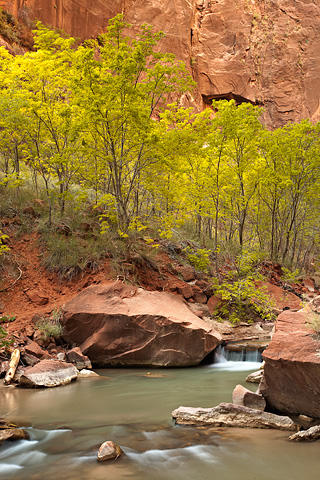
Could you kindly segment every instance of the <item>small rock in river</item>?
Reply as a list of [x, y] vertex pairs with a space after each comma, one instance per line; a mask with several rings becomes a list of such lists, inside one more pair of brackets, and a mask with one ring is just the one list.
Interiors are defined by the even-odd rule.
[[98, 453], [97, 460], [101, 462], [107, 460], [116, 459], [124, 455], [124, 454], [120, 447], [112, 441], [105, 441], [100, 447]]
[[289, 437], [289, 440], [294, 441], [312, 441], [319, 440], [320, 438], [320, 424], [316, 426], [310, 427], [309, 429], [300, 431], [294, 434]]
[[30, 438], [28, 433], [24, 430], [20, 429], [8, 428], [10, 429], [5, 429], [0, 431], [0, 445], [3, 441], [7, 441], [10, 440], [10, 441], [26, 439], [27, 440]]
[[97, 377], [101, 377], [97, 373], [91, 370], [83, 369], [79, 372], [78, 377], [79, 378], [84, 378]]
[[164, 374], [160, 374], [148, 372], [148, 373], [143, 375], [143, 377], [152, 378], [162, 378], [168, 376]]
[[260, 383], [261, 380], [263, 376], [263, 371], [261, 370], [254, 372], [248, 375], [246, 379], [246, 382], [255, 383]]

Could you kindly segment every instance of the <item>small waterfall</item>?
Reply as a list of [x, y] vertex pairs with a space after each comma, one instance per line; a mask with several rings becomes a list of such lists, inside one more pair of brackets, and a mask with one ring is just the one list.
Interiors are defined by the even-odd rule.
[[214, 358], [214, 363], [219, 363], [228, 361], [239, 362], [255, 362], [262, 363], [262, 357], [261, 352], [257, 349], [247, 349], [246, 347], [237, 349], [231, 349], [224, 347], [219, 346], [216, 350]]
[[257, 370], [260, 368], [262, 361], [262, 356], [261, 354], [265, 347], [264, 345], [254, 349], [252, 345], [246, 344], [228, 344], [230, 345], [217, 347], [214, 353], [214, 360], [210, 367], [221, 369], [238, 371], [241, 370]]

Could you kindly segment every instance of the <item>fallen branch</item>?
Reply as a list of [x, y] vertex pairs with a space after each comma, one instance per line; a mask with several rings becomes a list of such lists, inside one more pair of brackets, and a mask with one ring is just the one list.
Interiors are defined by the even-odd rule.
[[4, 382], [8, 386], [12, 381], [19, 363], [20, 357], [20, 351], [19, 349], [15, 349], [12, 353], [10, 361], [9, 368], [5, 377]]

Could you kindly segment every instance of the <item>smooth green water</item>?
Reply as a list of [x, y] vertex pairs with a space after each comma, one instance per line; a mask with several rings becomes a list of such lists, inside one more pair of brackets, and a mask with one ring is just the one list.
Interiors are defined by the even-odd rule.
[[[0, 478], [19, 480], [99, 479], [186, 480], [232, 479], [261, 480], [318, 480], [320, 463], [320, 443], [301, 444], [291, 443], [286, 440], [288, 433], [268, 430], [255, 430], [195, 428], [173, 426], [171, 419], [171, 411], [181, 405], [205, 407], [231, 401], [232, 390], [237, 383], [243, 383], [248, 371], [240, 371], [227, 364], [218, 368], [206, 367], [187, 369], [151, 370], [152, 374], [164, 375], [158, 378], [146, 375], [147, 370], [126, 369], [99, 370], [101, 377], [96, 379], [84, 379], [64, 387], [42, 390], [0, 389], [0, 416], [10, 412], [7, 418], [30, 422], [31, 441], [3, 444], [0, 448]], [[112, 440], [120, 445], [127, 454], [125, 458], [110, 464], [97, 464], [96, 456], [99, 445], [106, 440]]]

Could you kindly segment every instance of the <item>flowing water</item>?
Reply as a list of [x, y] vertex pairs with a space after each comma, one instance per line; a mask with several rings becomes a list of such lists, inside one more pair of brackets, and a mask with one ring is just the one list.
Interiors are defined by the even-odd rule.
[[[210, 407], [222, 402], [229, 402], [235, 385], [243, 382], [249, 372], [257, 369], [259, 362], [227, 362], [220, 356], [220, 362], [213, 365], [186, 369], [147, 370], [139, 369], [107, 369], [98, 371], [101, 377], [81, 380], [63, 387], [39, 390], [2, 388], [0, 392], [0, 416], [9, 413], [7, 418], [30, 423], [29, 431], [31, 439], [13, 443], [5, 442], [0, 448], [0, 479], [21, 480], [97, 480], [109, 478], [113, 480], [133, 479], [138, 480], [230, 480], [234, 478], [238, 480], [318, 480], [320, 469], [319, 442], [304, 444], [287, 442], [288, 433], [272, 430], [256, 430], [213, 428], [197, 428], [174, 426], [171, 420], [171, 411], [181, 405]], [[97, 463], [96, 458], [98, 447], [106, 440], [112, 440], [120, 445], [127, 456], [112, 463]], [[254, 390], [256, 385], [248, 386]]]

